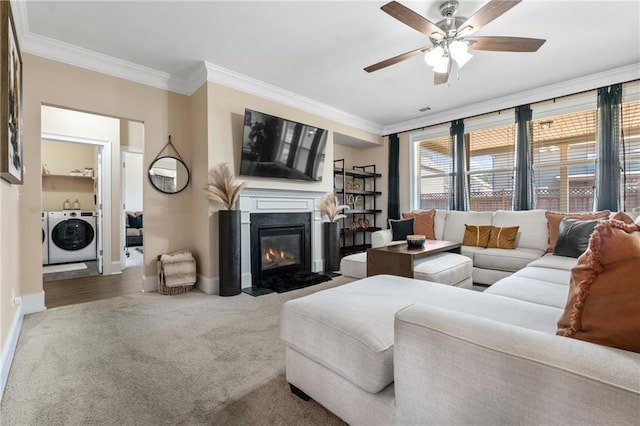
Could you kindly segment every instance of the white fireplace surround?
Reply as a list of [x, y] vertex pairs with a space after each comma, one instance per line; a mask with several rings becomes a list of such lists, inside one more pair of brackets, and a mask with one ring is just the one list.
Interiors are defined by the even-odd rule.
[[250, 213], [272, 213], [311, 212], [311, 267], [313, 272], [319, 272], [323, 271], [322, 221], [319, 209], [319, 202], [324, 193], [315, 192], [278, 190], [252, 189], [246, 189], [240, 194], [239, 207], [241, 211], [241, 254], [242, 288], [252, 287], [250, 237]]

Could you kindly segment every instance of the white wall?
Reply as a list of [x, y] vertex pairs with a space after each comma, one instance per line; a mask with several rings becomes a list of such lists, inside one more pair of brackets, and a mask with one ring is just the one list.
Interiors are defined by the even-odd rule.
[[143, 200], [142, 196], [143, 176], [143, 157], [142, 153], [132, 152], [128, 152], [124, 151], [122, 160], [124, 165], [124, 171], [123, 175], [124, 183], [124, 199], [125, 211], [143, 211]]

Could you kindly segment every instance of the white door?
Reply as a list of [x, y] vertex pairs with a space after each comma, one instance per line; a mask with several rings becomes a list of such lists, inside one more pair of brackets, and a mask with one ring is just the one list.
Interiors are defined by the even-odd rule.
[[103, 228], [104, 224], [103, 217], [102, 184], [102, 154], [103, 146], [98, 146], [97, 153], [97, 167], [95, 179], [96, 201], [97, 245], [97, 265], [98, 273], [103, 274]]

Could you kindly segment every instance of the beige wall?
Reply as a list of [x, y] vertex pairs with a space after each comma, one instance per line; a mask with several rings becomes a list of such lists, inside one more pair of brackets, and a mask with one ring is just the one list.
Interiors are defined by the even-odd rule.
[[[21, 239], [19, 226], [20, 220], [19, 204], [22, 187], [17, 185], [12, 185], [5, 181], [0, 179], [0, 330], [1, 334], [0, 347], [0, 353], [4, 352], [7, 338], [17, 309], [12, 303], [13, 294], [20, 295], [22, 277], [19, 265], [21, 247], [23, 243]], [[31, 256], [34, 260], [39, 261], [41, 256]], [[37, 234], [39, 239], [41, 234]]]
[[68, 199], [71, 204], [77, 199], [81, 205], [81, 209], [87, 211], [95, 211], [94, 195], [95, 193], [94, 180], [90, 178], [69, 176], [69, 171], [78, 170], [84, 172], [85, 167], [95, 171], [97, 166], [97, 146], [82, 144], [57, 142], [42, 140], [42, 159], [43, 165], [49, 172], [48, 176], [43, 173], [42, 184], [42, 211], [62, 211], [64, 201]]

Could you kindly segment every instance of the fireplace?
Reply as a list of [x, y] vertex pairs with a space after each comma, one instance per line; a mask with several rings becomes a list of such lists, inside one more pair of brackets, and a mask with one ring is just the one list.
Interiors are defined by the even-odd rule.
[[311, 271], [311, 213], [306, 212], [298, 213], [250, 213], [250, 239], [252, 287], [271, 288], [274, 281], [279, 277], [289, 277], [296, 274]]

